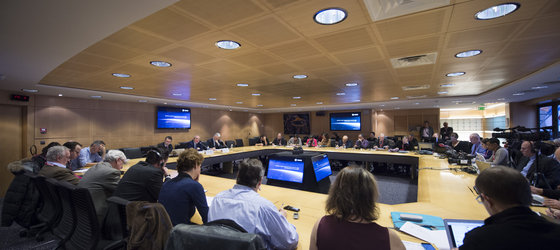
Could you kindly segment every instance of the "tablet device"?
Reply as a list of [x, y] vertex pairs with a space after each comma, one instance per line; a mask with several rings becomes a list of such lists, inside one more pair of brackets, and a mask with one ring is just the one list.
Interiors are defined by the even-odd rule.
[[463, 240], [465, 236], [465, 234], [475, 228], [482, 226], [485, 223], [481, 220], [473, 220], [451, 219], [444, 219], [444, 223], [447, 236], [450, 246], [450, 248], [457, 248], [463, 244]]

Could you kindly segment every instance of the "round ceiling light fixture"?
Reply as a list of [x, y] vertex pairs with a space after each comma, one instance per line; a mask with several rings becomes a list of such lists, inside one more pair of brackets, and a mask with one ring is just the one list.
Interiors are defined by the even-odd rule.
[[163, 61], [151, 61], [150, 64], [157, 67], [171, 67], [172, 65], [171, 63]]
[[512, 13], [518, 9], [519, 9], [520, 5], [519, 3], [503, 3], [505, 4], [501, 4], [494, 6], [490, 7], [479, 12], [475, 14], [475, 19], [480, 20], [488, 20], [498, 18]]
[[231, 50], [237, 49], [241, 46], [238, 42], [230, 40], [220, 40], [215, 43], [216, 46], [222, 49]]
[[314, 15], [314, 21], [319, 24], [326, 25], [331, 25], [339, 23], [343, 21], [347, 18], [347, 11], [341, 8], [327, 8], [319, 11]]
[[459, 58], [463, 58], [472, 57], [478, 55], [482, 53], [482, 50], [468, 50], [470, 51], [465, 51], [457, 53], [455, 56], [455, 57]]

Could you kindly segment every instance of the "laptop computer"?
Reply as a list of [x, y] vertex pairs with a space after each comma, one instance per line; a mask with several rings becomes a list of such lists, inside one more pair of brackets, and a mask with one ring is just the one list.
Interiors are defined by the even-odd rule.
[[491, 163], [489, 162], [482, 161], [478, 160], [476, 160], [476, 166], [478, 167], [479, 171], [479, 173], [484, 170], [491, 167]]
[[463, 245], [463, 241], [466, 233], [470, 231], [475, 228], [482, 226], [485, 223], [481, 220], [473, 220], [451, 219], [444, 219], [444, 223], [447, 236], [449, 242], [450, 248], [457, 248]]
[[427, 149], [432, 150], [433, 148], [433, 143], [427, 142], [419, 142], [418, 144], [418, 148], [421, 150]]

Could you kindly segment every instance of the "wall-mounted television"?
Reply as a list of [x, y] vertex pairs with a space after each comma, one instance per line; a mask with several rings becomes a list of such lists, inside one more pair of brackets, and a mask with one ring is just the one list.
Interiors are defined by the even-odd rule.
[[296, 158], [292, 159], [269, 159], [267, 178], [270, 179], [289, 182], [302, 183], [303, 181], [304, 167], [304, 163], [303, 159]]
[[314, 171], [316, 180], [318, 182], [327, 177], [331, 175], [332, 175], [332, 171], [328, 157], [326, 154], [320, 154], [322, 155], [315, 156], [311, 158]]
[[361, 112], [348, 112], [344, 113], [330, 113], [330, 131], [361, 131]]
[[191, 129], [191, 110], [188, 108], [164, 107], [157, 107], [156, 124], [157, 129]]

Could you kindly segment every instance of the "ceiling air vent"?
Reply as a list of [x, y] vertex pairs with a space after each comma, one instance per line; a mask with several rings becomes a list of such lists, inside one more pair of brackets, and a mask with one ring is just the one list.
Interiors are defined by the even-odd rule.
[[422, 90], [429, 89], [430, 85], [417, 85], [413, 86], [404, 86], [401, 88], [405, 91], [407, 91]]
[[394, 58], [390, 59], [391, 62], [394, 68], [400, 68], [416, 66], [430, 64], [435, 64], [437, 56], [437, 52], [433, 52], [435, 53], [430, 53], [419, 55], [410, 56], [398, 58]]
[[381, 20], [405, 15], [430, 9], [432, 9], [444, 6], [449, 5], [450, 0], [364, 0], [364, 3], [369, 13], [372, 20], [377, 21]]

